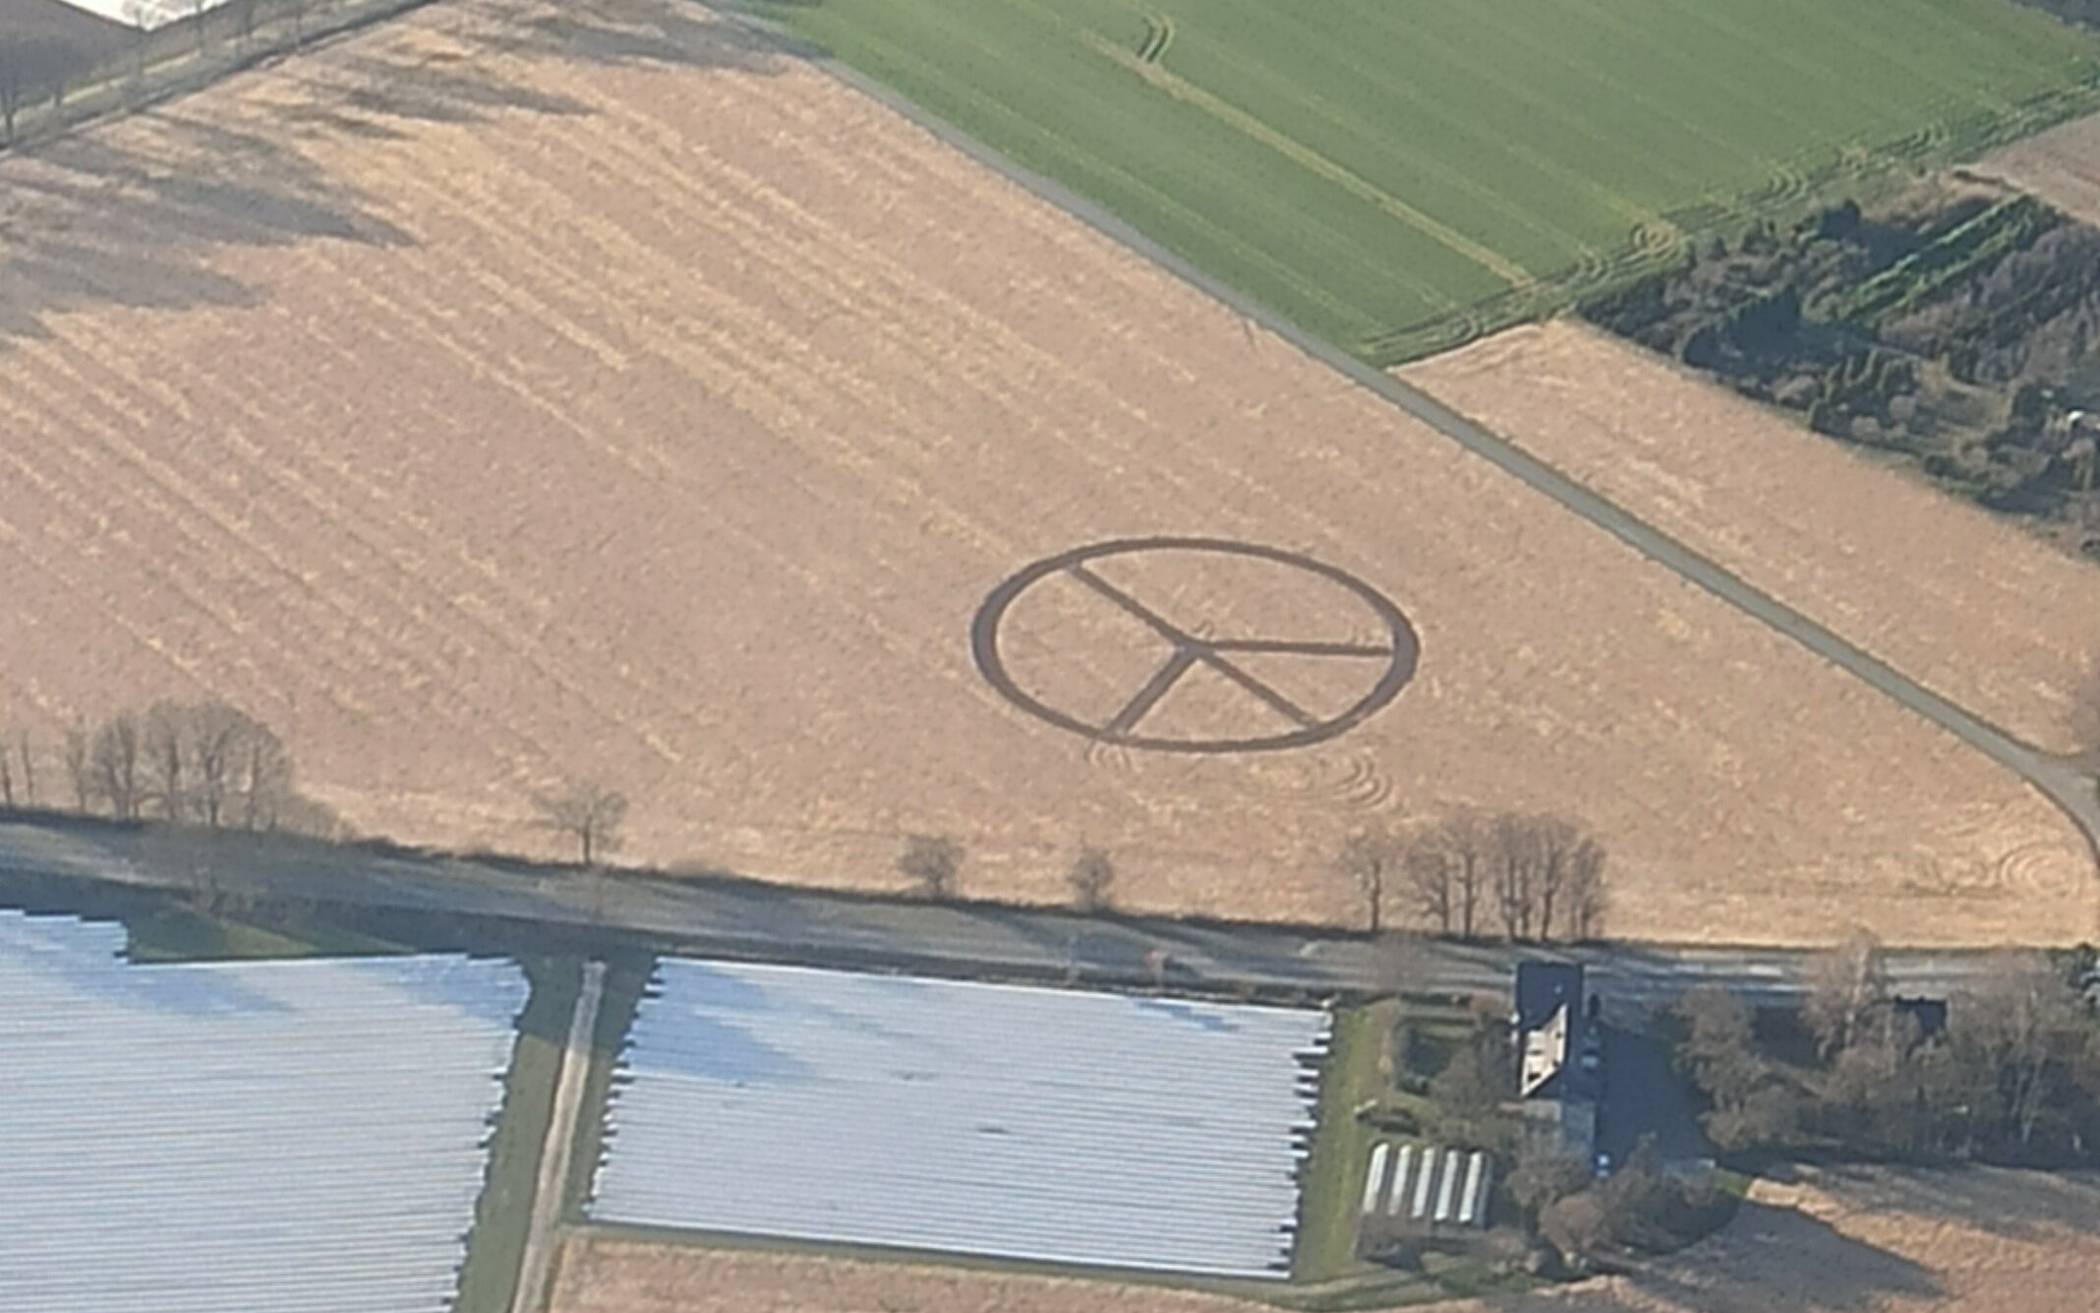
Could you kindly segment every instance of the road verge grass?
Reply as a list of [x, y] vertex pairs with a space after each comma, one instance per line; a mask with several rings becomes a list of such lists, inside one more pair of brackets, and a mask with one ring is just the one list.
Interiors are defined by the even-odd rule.
[[172, 905], [126, 918], [128, 960], [143, 964], [248, 959], [288, 959], [324, 956], [372, 956], [402, 954], [412, 949], [390, 940], [317, 921], [289, 922], [270, 918], [217, 915]]
[[1311, 1283], [1345, 1276], [1355, 1264], [1358, 1211], [1372, 1132], [1356, 1112], [1377, 1097], [1381, 1086], [1380, 1056], [1398, 1013], [1398, 1004], [1390, 999], [1364, 1005], [1338, 1008], [1316, 1110], [1316, 1127], [1301, 1192], [1300, 1223], [1293, 1260], [1294, 1278]]

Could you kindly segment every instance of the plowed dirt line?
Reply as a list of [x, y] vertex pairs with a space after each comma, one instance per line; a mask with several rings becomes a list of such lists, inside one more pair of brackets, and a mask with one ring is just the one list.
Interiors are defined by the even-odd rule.
[[[2057, 812], [1988, 760], [868, 99], [696, 8], [640, 0], [456, 0], [0, 165], [0, 592], [0, 723], [28, 728], [51, 760], [64, 724], [163, 696], [221, 695], [270, 720], [295, 748], [308, 788], [360, 829], [434, 843], [556, 853], [530, 799], [568, 775], [629, 793], [628, 856], [813, 883], [892, 887], [904, 834], [949, 833], [965, 846], [965, 892], [1052, 901], [1083, 844], [1109, 851], [1128, 907], [1347, 921], [1359, 912], [1332, 859], [1347, 834], [1469, 804], [1558, 810], [1591, 825], [1611, 849], [1617, 933], [1677, 939], [1816, 941], [1857, 922], [1915, 943], [2070, 940], [2092, 933], [2090, 857]], [[971, 621], [989, 592], [1030, 563], [1092, 542], [1154, 536], [1216, 538], [1303, 553], [1390, 597], [1420, 636], [1420, 665], [1396, 699], [1347, 732], [1294, 752], [1178, 754], [1103, 744], [1038, 718], [987, 685], [972, 660]], [[1364, 692], [1320, 657], [1262, 661], [1255, 684], [1192, 674], [1149, 706], [1137, 696], [1168, 654], [1132, 647], [1128, 620], [1083, 587], [1031, 593], [1011, 641], [1036, 698], [1136, 716], [1135, 732], [1246, 740], [1273, 732], [1281, 708], [1344, 709]], [[1214, 579], [1163, 560], [1128, 567], [1139, 602], [1210, 640], [1334, 639], [1286, 572]]]

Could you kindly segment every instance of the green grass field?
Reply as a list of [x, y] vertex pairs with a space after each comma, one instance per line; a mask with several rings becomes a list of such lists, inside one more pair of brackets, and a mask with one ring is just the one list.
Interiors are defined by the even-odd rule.
[[2100, 108], [2100, 40], [2008, 0], [1880, 0], [1868, 7], [1813, 0], [970, 0], [750, 0], [751, 7], [1018, 161], [1092, 198], [1193, 263], [1340, 345], [1380, 362], [1405, 358], [1625, 279], [1702, 232], [1739, 227], [1756, 214], [1784, 214], [1899, 170], [1954, 162], [2083, 110]]

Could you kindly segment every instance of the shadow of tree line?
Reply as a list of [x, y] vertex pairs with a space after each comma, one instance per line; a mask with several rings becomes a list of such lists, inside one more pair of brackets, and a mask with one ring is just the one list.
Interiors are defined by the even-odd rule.
[[[1839, 1232], [1827, 1222], [1790, 1208], [1746, 1201], [1724, 1233], [1689, 1250], [1585, 1286], [1554, 1291], [1538, 1304], [1561, 1313], [1828, 1313], [1885, 1308], [1898, 1297], [1926, 1304], [1946, 1298], [1946, 1287], [1930, 1270], [1911, 1258]], [[1511, 1313], [1530, 1310], [1530, 1303], [1520, 1303]]]
[[[533, 84], [547, 63], [766, 73], [784, 67], [788, 56], [762, 36], [694, 7], [675, 7], [664, 0], [459, 0], [438, 10], [412, 11], [318, 48], [295, 51], [255, 76], [298, 93], [295, 104], [261, 113], [214, 92], [177, 98], [121, 120], [88, 125], [42, 145], [0, 156], [0, 352], [11, 339], [42, 337], [50, 316], [105, 305], [165, 310], [261, 304], [269, 291], [213, 268], [212, 255], [229, 247], [284, 247], [324, 239], [383, 247], [407, 244], [411, 236], [385, 218], [376, 198], [319, 165], [301, 146], [321, 139], [400, 140], [417, 123], [471, 124], [519, 113], [556, 118], [588, 116], [590, 105]], [[406, 38], [422, 31], [441, 35], [446, 50]]]

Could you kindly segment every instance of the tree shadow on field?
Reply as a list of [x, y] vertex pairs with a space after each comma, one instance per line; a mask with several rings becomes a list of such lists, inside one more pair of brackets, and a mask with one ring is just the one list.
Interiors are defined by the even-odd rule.
[[1588, 1287], [1554, 1294], [1549, 1307], [1559, 1313], [1768, 1313], [1841, 1313], [1885, 1307], [1893, 1297], [1935, 1302], [1947, 1295], [1943, 1284], [1924, 1266], [1900, 1254], [1842, 1235], [1825, 1222], [1789, 1208], [1746, 1202], [1734, 1220], [1717, 1236], [1677, 1255], [1648, 1263], [1627, 1274]]
[[388, 198], [338, 177], [324, 162], [354, 150], [417, 149], [409, 139], [419, 124], [473, 124], [519, 115], [558, 121], [591, 117], [594, 106], [547, 84], [575, 85], [567, 66], [774, 73], [793, 59], [766, 38], [700, 8], [651, 0], [458, 0], [443, 6], [410, 11], [325, 44], [294, 52], [227, 85], [176, 98], [128, 117], [91, 124], [34, 149], [0, 155], [0, 356], [11, 339], [41, 337], [51, 315], [103, 305], [170, 311], [260, 304], [270, 292], [225, 272], [217, 256], [231, 248], [286, 247], [319, 240], [383, 247], [408, 244], [413, 238], [386, 217]]
[[1917, 1217], [1925, 1224], [1950, 1221], [2006, 1240], [2040, 1242], [2069, 1233], [2089, 1234], [2100, 1217], [2100, 1173], [2064, 1173], [1964, 1165], [1945, 1168], [1823, 1168], [1823, 1179], [1843, 1183], [1876, 1214]]

